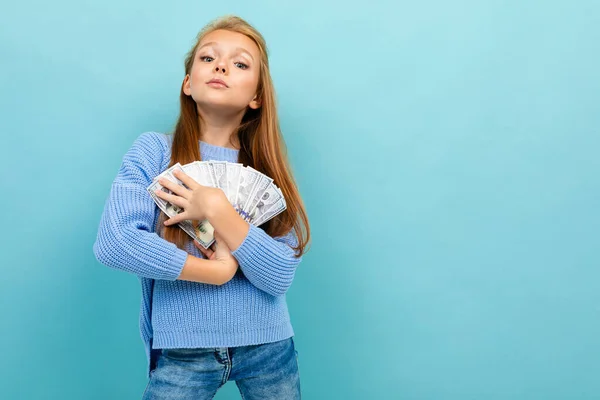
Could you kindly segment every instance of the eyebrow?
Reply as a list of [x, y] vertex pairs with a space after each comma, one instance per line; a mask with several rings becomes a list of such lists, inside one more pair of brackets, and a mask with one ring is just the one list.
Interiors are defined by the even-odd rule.
[[[234, 50], [237, 52], [243, 52], [249, 55], [252, 60], [253, 62], [254, 60], [254, 59], [251, 53], [245, 49], [241, 47], [236, 47]], [[209, 42], [204, 44], [200, 47], [197, 49], [199, 50], [207, 46], [213, 46], [217, 44], [217, 42]]]

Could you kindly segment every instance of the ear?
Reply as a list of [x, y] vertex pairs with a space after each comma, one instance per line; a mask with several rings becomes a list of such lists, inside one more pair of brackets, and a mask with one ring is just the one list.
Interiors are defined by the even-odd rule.
[[249, 103], [249, 107], [253, 109], [257, 109], [260, 108], [261, 104], [261, 102], [258, 98], [257, 99], [258, 95], [255, 95], [251, 102]]
[[188, 74], [186, 74], [183, 84], [183, 91], [187, 96], [191, 96], [190, 79], [190, 75]]

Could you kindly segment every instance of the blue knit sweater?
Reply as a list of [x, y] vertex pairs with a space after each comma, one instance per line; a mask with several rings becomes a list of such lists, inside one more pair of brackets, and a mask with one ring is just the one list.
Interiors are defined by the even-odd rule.
[[[231, 252], [241, 266], [232, 280], [222, 286], [178, 280], [188, 254], [205, 258], [191, 242], [184, 251], [155, 233], [155, 227], [160, 211], [146, 190], [153, 178], [168, 168], [172, 136], [154, 132], [145, 132], [138, 137], [124, 157], [105, 204], [93, 250], [98, 261], [107, 266], [137, 275], [141, 283], [141, 300], [139, 326], [147, 357], [147, 376], [155, 365], [157, 348], [229, 347], [266, 343], [285, 339], [294, 335], [287, 306], [285, 294], [292, 283], [300, 258], [295, 258], [292, 247], [298, 245], [294, 229], [284, 236], [273, 238], [262, 229], [253, 225], [241, 245]], [[238, 150], [213, 145], [199, 141], [202, 160], [238, 161]]]

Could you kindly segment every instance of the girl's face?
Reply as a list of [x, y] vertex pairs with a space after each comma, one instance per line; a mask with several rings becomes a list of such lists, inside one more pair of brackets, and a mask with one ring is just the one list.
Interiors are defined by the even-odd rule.
[[196, 51], [191, 71], [185, 78], [183, 89], [185, 94], [193, 98], [199, 109], [218, 110], [228, 112], [238, 112], [249, 107], [257, 109], [260, 105], [257, 99], [257, 88], [259, 80], [260, 58], [260, 52], [254, 41], [242, 34], [225, 30], [216, 30], [206, 35], [201, 41]]

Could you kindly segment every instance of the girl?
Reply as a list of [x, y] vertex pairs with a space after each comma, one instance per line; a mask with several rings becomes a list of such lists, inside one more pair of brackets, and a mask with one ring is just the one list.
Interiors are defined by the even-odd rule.
[[[139, 323], [148, 363], [145, 399], [211, 399], [227, 380], [235, 380], [243, 399], [300, 399], [300, 388], [296, 349], [285, 297], [310, 239], [308, 219], [290, 169], [279, 127], [265, 41], [259, 32], [240, 17], [223, 17], [212, 22], [201, 30], [185, 61], [185, 73], [180, 92], [181, 112], [172, 136], [148, 131], [140, 135], [126, 154], [106, 202], [94, 247], [96, 258], [104, 265], [137, 274], [143, 287]], [[164, 181], [160, 182], [174, 192], [170, 195], [161, 191], [158, 196], [182, 208], [182, 213], [170, 219], [158, 209], [146, 189], [157, 175], [178, 162], [183, 165], [196, 160], [218, 160], [243, 163], [269, 176], [283, 193], [287, 204], [285, 211], [259, 227], [249, 224], [238, 214], [220, 189], [201, 186], [183, 173], [176, 175], [188, 188], [183, 188]], [[201, 220], [207, 218], [215, 230], [216, 246], [206, 251], [175, 224], [183, 219]]]

